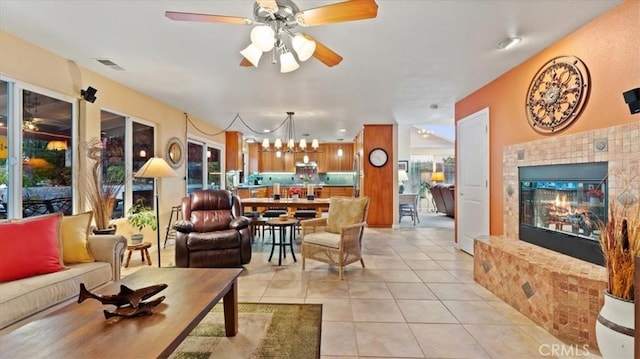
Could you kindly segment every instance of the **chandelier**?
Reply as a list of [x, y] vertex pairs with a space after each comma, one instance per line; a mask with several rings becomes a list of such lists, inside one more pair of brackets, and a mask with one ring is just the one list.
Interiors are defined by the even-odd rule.
[[295, 52], [299, 61], [306, 61], [313, 55], [316, 49], [316, 42], [301, 33], [294, 33], [292, 31], [298, 24], [294, 15], [300, 11], [295, 4], [291, 3], [287, 7], [283, 6], [274, 9], [264, 8], [256, 5], [254, 10], [256, 19], [260, 21], [256, 25], [252, 30], [250, 35], [251, 43], [244, 49], [240, 52], [253, 66], [258, 67], [258, 65], [263, 53], [272, 51], [272, 63], [276, 65], [278, 56], [280, 64], [280, 73], [286, 73], [291, 72], [299, 68], [299, 65], [291, 51], [291, 47]]
[[286, 126], [286, 138], [283, 139], [279, 138], [275, 139], [272, 147], [268, 138], [265, 138], [262, 143], [262, 147], [264, 152], [275, 151], [277, 158], [281, 156], [282, 152], [304, 152], [317, 151], [319, 147], [319, 143], [317, 139], [313, 139], [311, 142], [311, 150], [309, 150], [306, 138], [302, 138], [297, 143], [295, 136], [295, 127], [293, 119], [294, 112], [287, 112], [287, 117], [284, 123]]
[[22, 129], [24, 131], [31, 132], [35, 132], [40, 130], [32, 117], [27, 117], [23, 120]]

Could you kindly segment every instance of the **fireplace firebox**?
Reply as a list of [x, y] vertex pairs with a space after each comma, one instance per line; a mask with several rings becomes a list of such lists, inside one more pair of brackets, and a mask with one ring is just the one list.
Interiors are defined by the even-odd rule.
[[604, 260], [599, 241], [599, 223], [606, 223], [607, 209], [607, 178], [608, 166], [607, 162], [592, 162], [590, 163], [533, 166], [519, 167], [520, 198], [519, 225], [520, 239], [567, 255], [600, 265], [604, 265]]

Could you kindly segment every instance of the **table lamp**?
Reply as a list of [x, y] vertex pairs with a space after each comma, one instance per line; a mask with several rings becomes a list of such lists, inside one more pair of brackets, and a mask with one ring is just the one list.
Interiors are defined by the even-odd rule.
[[175, 172], [163, 158], [157, 157], [151, 157], [134, 175], [135, 178], [154, 178], [155, 198], [156, 221], [158, 225], [156, 225], [158, 261], [158, 267], [161, 267], [160, 240], [159, 217], [159, 198], [157, 182], [157, 178], [174, 177], [178, 176]]

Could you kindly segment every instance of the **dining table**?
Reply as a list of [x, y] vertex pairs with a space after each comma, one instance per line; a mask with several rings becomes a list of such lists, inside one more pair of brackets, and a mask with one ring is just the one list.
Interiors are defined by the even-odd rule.
[[330, 204], [330, 198], [316, 198], [312, 200], [301, 198], [296, 199], [292, 198], [287, 198], [277, 199], [266, 197], [252, 197], [250, 198], [241, 198], [240, 200], [243, 207], [264, 207], [268, 208], [273, 207], [280, 207], [289, 209], [294, 211], [298, 209], [307, 209], [314, 208], [317, 212], [317, 217], [321, 216], [323, 209], [328, 209]]

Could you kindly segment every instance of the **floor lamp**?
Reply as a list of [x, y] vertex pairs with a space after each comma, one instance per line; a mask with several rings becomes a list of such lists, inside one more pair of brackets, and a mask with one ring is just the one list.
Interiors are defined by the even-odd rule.
[[160, 239], [159, 216], [159, 196], [157, 182], [157, 178], [174, 177], [178, 176], [163, 158], [155, 157], [151, 157], [134, 175], [135, 178], [154, 178], [155, 198], [155, 202], [156, 220], [157, 224], [156, 229], [157, 239], [158, 267], [161, 267]]

